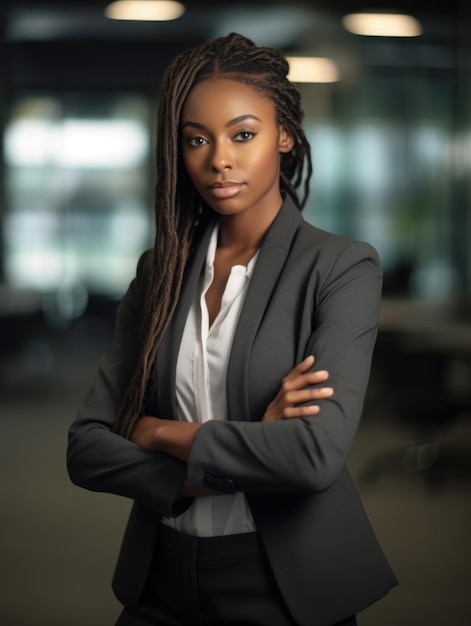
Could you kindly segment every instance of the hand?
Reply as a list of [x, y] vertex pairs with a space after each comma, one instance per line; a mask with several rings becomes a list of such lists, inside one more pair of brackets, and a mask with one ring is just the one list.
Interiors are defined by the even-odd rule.
[[188, 460], [195, 435], [201, 424], [189, 422], [183, 422], [175, 420], [168, 420], [146, 415], [139, 418], [136, 422], [131, 434], [131, 441], [149, 450], [156, 452], [164, 452], [184, 462], [188, 462]]
[[268, 406], [261, 421], [274, 421], [278, 420], [312, 416], [319, 413], [320, 407], [316, 405], [298, 406], [301, 404], [315, 400], [327, 398], [333, 395], [333, 389], [330, 387], [318, 387], [312, 388], [311, 385], [322, 383], [328, 379], [329, 375], [327, 371], [323, 370], [308, 372], [313, 365], [315, 360], [313, 356], [308, 356], [284, 377], [281, 384], [279, 392], [275, 398]]
[[157, 432], [159, 427], [164, 420], [162, 420], [154, 416], [147, 415], [139, 418], [135, 423], [130, 437], [131, 441], [149, 450], [157, 451], [158, 447], [158, 443]]

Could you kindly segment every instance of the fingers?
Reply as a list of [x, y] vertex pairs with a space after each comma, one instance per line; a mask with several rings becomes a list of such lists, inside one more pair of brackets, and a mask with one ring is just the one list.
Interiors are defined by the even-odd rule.
[[282, 380], [281, 389], [282, 393], [286, 393], [292, 390], [296, 390], [307, 386], [325, 382], [329, 377], [329, 373], [325, 370], [309, 371], [312, 367], [315, 361], [314, 356], [310, 355], [305, 359], [294, 367]]
[[309, 386], [323, 383], [327, 381], [329, 377], [328, 371], [322, 370], [299, 375], [295, 378], [289, 380], [285, 378], [282, 382], [280, 389], [281, 393], [288, 394], [291, 392], [296, 391]]
[[[308, 371], [311, 376], [318, 377], [319, 382], [328, 378], [328, 373], [324, 370], [318, 370], [314, 372], [309, 372], [314, 364], [315, 360], [314, 356], [310, 355], [298, 364], [283, 378], [283, 382], [289, 383], [291, 381], [295, 380], [301, 376], [305, 375]], [[318, 382], [316, 378], [316, 382]]]
[[288, 419], [298, 417], [303, 417], [317, 415], [321, 410], [319, 405], [305, 404], [306, 403], [331, 397], [335, 393], [332, 387], [323, 387], [312, 389], [304, 389], [300, 391], [291, 392], [284, 395], [284, 406], [280, 410], [279, 419]]
[[279, 418], [279, 419], [284, 420], [303, 417], [310, 417], [318, 415], [320, 412], [320, 407], [317, 405], [307, 405], [309, 406], [295, 407], [286, 407], [283, 411]]
[[334, 394], [334, 388], [327, 386], [320, 386], [328, 380], [329, 374], [327, 370], [310, 371], [316, 359], [311, 354], [298, 364], [283, 378], [280, 388], [276, 397], [268, 407], [261, 421], [272, 421], [317, 415], [320, 411], [319, 405], [310, 403], [330, 397]]
[[313, 355], [310, 355], [307, 357], [293, 368], [289, 374], [283, 380], [290, 380], [297, 377], [301, 374], [306, 372], [314, 365], [315, 359]]
[[280, 405], [276, 403], [272, 403], [268, 407], [261, 421], [275, 421], [303, 417], [311, 417], [317, 415], [320, 411], [320, 407], [316, 405], [292, 406]]
[[284, 400], [287, 405], [293, 405], [330, 397], [333, 395], [334, 391], [332, 387], [322, 387], [318, 388], [304, 388], [300, 390], [290, 391], [284, 394]]

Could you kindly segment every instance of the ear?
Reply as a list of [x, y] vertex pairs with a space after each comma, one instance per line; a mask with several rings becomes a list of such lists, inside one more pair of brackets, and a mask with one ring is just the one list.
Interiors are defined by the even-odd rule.
[[279, 140], [279, 151], [285, 153], [290, 152], [294, 145], [294, 140], [292, 136], [284, 127], [285, 126], [280, 126], [279, 133], [280, 131]]

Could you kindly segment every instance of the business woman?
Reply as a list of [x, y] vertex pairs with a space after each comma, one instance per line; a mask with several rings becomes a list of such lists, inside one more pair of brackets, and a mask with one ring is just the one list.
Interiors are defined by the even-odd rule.
[[[386, 594], [397, 583], [366, 516], [345, 464], [361, 415], [377, 331], [382, 275], [378, 257], [372, 246], [324, 232], [305, 222], [300, 211], [307, 195], [311, 166], [309, 146], [303, 131], [299, 91], [287, 80], [288, 66], [280, 52], [259, 46], [233, 33], [184, 52], [172, 62], [163, 78], [159, 108], [155, 246], [140, 257], [137, 273], [119, 307], [113, 340], [104, 354], [94, 382], [69, 430], [68, 471], [73, 482], [88, 489], [118, 494], [134, 501], [113, 581], [114, 590], [123, 607], [118, 626], [178, 624], [316, 626], [356, 624], [356, 614]], [[298, 189], [304, 181], [304, 198], [298, 199]]]

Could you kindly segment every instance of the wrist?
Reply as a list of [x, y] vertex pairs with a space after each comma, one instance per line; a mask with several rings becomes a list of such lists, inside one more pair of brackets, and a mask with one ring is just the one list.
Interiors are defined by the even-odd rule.
[[157, 450], [168, 454], [185, 462], [187, 462], [196, 433], [200, 426], [198, 423], [184, 422], [169, 420], [163, 420], [157, 429], [155, 434]]

